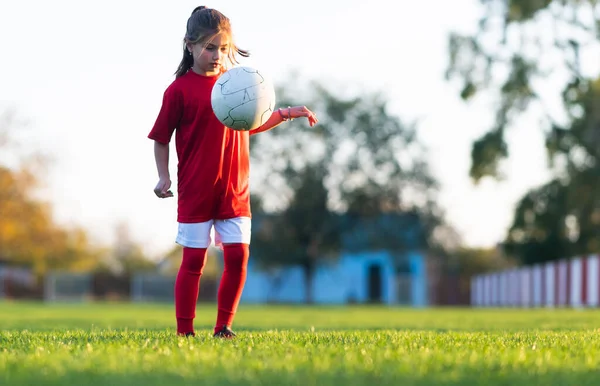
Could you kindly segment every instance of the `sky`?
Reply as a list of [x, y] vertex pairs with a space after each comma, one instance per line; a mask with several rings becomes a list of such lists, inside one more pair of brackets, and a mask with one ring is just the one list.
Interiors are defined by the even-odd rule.
[[[0, 2], [0, 111], [11, 108], [28, 124], [17, 132], [28, 149], [41, 149], [54, 157], [45, 176], [44, 198], [52, 203], [57, 222], [85, 227], [96, 241], [113, 242], [117, 223], [128, 223], [133, 239], [152, 255], [164, 254], [173, 247], [176, 234], [176, 199], [160, 200], [152, 192], [157, 181], [152, 142], [146, 137], [156, 118], [165, 88], [171, 83], [181, 56], [181, 41], [190, 12], [200, 3], [185, 1], [118, 1], [88, 2], [71, 0]], [[310, 0], [295, 2], [271, 0], [236, 1], [210, 1], [203, 4], [218, 9], [231, 19], [236, 44], [252, 52], [252, 57], [242, 62], [268, 73], [277, 85], [285, 86], [295, 70], [299, 80], [318, 80], [340, 90], [341, 85], [386, 93], [392, 108], [402, 120], [419, 122], [418, 133], [428, 148], [431, 170], [441, 183], [440, 206], [468, 246], [489, 247], [502, 240], [511, 220], [515, 203], [527, 190], [549, 179], [542, 137], [535, 124], [525, 124], [510, 131], [511, 156], [504, 168], [511, 171], [503, 181], [487, 179], [475, 186], [468, 177], [471, 142], [487, 130], [493, 119], [490, 108], [483, 102], [467, 105], [459, 99], [457, 85], [446, 82], [443, 77], [447, 61], [446, 39], [451, 30], [466, 31], [476, 26], [479, 9], [477, 0], [384, 0], [335, 2]], [[176, 159], [172, 148], [170, 170], [175, 184]]]

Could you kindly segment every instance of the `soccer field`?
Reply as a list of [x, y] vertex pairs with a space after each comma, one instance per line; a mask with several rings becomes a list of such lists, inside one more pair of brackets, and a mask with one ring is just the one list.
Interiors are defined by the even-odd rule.
[[345, 385], [511, 385], [598, 385], [600, 381], [600, 311], [548, 310], [470, 310], [466, 309], [422, 310], [375, 307], [278, 307], [241, 306], [234, 327], [239, 336], [235, 341], [216, 340], [210, 335], [215, 313], [215, 306], [199, 306], [197, 321], [199, 337], [188, 339], [175, 337], [172, 306], [166, 305], [0, 303], [0, 385]]

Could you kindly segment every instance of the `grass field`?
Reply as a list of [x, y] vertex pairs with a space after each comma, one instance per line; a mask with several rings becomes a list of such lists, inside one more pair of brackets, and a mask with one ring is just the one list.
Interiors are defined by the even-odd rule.
[[419, 310], [376, 307], [273, 307], [241, 306], [234, 327], [240, 338], [233, 341], [214, 340], [210, 333], [215, 314], [215, 306], [199, 306], [197, 322], [199, 337], [189, 339], [174, 336], [172, 305], [96, 304], [51, 305], [32, 303], [0, 303], [0, 385], [278, 385], [484, 385], [488, 386], [511, 385], [600, 385], [600, 311], [548, 310], [471, 310], [465, 309]]

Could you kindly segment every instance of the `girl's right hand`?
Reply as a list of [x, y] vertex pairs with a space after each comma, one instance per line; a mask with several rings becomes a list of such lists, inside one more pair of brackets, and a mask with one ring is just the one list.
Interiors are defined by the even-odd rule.
[[172, 197], [174, 196], [171, 190], [168, 189], [171, 187], [171, 180], [168, 178], [160, 178], [159, 181], [154, 189], [154, 193], [160, 198], [165, 198]]
[[[292, 118], [291, 119], [304, 117], [308, 118], [309, 126], [313, 127], [317, 124], [318, 120], [314, 112], [313, 112], [305, 106], [295, 106], [293, 107], [289, 107], [287, 111], [288, 115], [288, 119]], [[285, 109], [281, 109], [285, 111]]]

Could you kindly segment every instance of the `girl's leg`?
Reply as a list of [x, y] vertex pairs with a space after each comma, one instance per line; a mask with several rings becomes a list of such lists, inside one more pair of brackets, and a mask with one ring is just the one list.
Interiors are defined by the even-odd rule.
[[176, 242], [183, 246], [183, 258], [176, 278], [175, 287], [175, 310], [177, 322], [177, 333], [181, 335], [194, 335], [194, 330], [193, 321], [195, 317], [196, 306], [198, 297], [200, 279], [206, 261], [207, 249], [211, 242], [210, 231], [213, 225], [212, 221], [198, 223], [180, 223]]
[[243, 290], [246, 279], [248, 259], [249, 257], [249, 245], [240, 243], [238, 244], [223, 244], [224, 268], [218, 292], [218, 309], [216, 325], [214, 332], [217, 333], [225, 327], [231, 327]]
[[236, 218], [220, 220], [215, 220], [215, 243], [222, 246], [223, 250], [224, 268], [218, 292], [218, 307], [217, 318], [215, 328], [215, 334], [220, 332], [225, 327], [230, 328], [233, 322], [246, 280], [249, 255], [249, 247], [251, 235], [251, 219], [247, 217], [240, 217]]
[[175, 305], [177, 324], [177, 333], [181, 335], [194, 334], [193, 321], [195, 317], [196, 306], [199, 292], [199, 285], [202, 271], [206, 261], [207, 248], [194, 248], [184, 247], [182, 261], [175, 282]]

